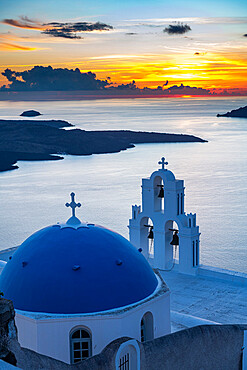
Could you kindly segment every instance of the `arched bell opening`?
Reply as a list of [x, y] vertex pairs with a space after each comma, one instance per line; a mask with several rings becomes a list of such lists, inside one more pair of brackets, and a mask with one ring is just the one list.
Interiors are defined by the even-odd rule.
[[179, 263], [179, 229], [178, 225], [175, 221], [171, 220], [168, 220], [165, 226], [165, 261], [166, 269], [172, 269], [175, 265]]
[[154, 227], [151, 218], [147, 217], [142, 217], [140, 227], [140, 231], [141, 235], [140, 236], [141, 246], [143, 253], [146, 258], [154, 258]]
[[154, 179], [153, 187], [154, 195], [153, 193], [154, 199], [154, 211], [158, 212], [160, 211], [164, 211], [165, 207], [165, 192], [164, 183], [161, 177], [160, 176], [156, 176]]

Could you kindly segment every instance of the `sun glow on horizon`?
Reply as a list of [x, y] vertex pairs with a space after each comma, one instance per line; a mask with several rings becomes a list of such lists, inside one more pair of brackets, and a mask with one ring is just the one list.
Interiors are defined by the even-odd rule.
[[[137, 17], [134, 12], [129, 18], [119, 13], [117, 20], [113, 16], [97, 16], [93, 13], [85, 23], [93, 25], [91, 31], [82, 31], [84, 21], [82, 17], [76, 16], [68, 18], [66, 13], [58, 19], [54, 18], [44, 19], [28, 16], [21, 16], [9, 13], [0, 23], [0, 50], [1, 62], [0, 73], [9, 68], [18, 72], [37, 66], [50, 66], [57, 68], [79, 69], [83, 73], [91, 71], [96, 74], [97, 78], [102, 80], [110, 78], [113, 85], [130, 83], [134, 80], [137, 87], [142, 88], [154, 88], [161, 87], [168, 81], [166, 88], [176, 85], [192, 86], [197, 88], [221, 90], [228, 89], [241, 91], [247, 88], [246, 78], [247, 74], [246, 29], [247, 17], [242, 17], [243, 11], [239, 11], [238, 17], [232, 15], [228, 17], [224, 14], [212, 17], [205, 14], [173, 17], [170, 13], [166, 18], [155, 17], [150, 9], [145, 18]], [[168, 35], [164, 30], [167, 25], [179, 21], [190, 26], [190, 30], [182, 33]], [[0, 75], [0, 86], [9, 83], [5, 77]], [[101, 22], [92, 22], [93, 17], [100, 18]], [[49, 30], [48, 34], [44, 34], [43, 30]]]

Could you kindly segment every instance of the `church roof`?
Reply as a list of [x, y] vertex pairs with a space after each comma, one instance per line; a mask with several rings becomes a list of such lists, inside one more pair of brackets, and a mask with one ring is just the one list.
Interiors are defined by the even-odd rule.
[[0, 277], [0, 290], [4, 292], [4, 297], [12, 300], [16, 309], [34, 312], [61, 313], [65, 314], [98, 312], [121, 307], [137, 302], [151, 295], [157, 287], [158, 281], [149, 264], [143, 256], [130, 242], [120, 235], [104, 227], [92, 224], [82, 224], [74, 215], [63, 225], [58, 224], [44, 228], [30, 236], [16, 251], [5, 267]]

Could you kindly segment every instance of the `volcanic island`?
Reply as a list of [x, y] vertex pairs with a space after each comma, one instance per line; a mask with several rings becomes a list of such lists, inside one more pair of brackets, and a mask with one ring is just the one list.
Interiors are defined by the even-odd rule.
[[[79, 156], [108, 153], [114, 153], [131, 148], [140, 143], [164, 143], [205, 142], [207, 141], [195, 136], [183, 134], [176, 134], [123, 130], [90, 131], [74, 128], [72, 124], [66, 121], [58, 120], [32, 120], [0, 120], [0, 171], [5, 171], [19, 168], [16, 161], [23, 160], [31, 161], [44, 160], [61, 160], [66, 154]], [[71, 129], [63, 129], [66, 127]]]

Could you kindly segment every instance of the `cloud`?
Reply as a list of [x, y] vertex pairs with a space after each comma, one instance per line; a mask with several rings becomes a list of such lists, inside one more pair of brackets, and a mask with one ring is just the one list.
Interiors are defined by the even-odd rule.
[[65, 23], [51, 22], [53, 23], [44, 24], [45, 27], [48, 27], [41, 33], [51, 36], [56, 37], [60, 37], [74, 39], [81, 39], [82, 37], [78, 35], [77, 34], [77, 33], [82, 32], [103, 31], [108, 31], [112, 29], [113, 29], [113, 27], [104, 23], [98, 22], [94, 23], [84, 22], [69, 23]]
[[37, 21], [26, 16], [20, 16], [19, 18], [25, 22], [32, 23], [37, 23]]
[[126, 90], [124, 89], [132, 90], [136, 90], [137, 88], [136, 83], [134, 80], [130, 82], [131, 83], [116, 85], [118, 86], [113, 87], [114, 90]]
[[167, 24], [167, 23], [178, 22], [182, 23], [187, 22], [195, 24], [217, 24], [215, 25], [222, 24], [246, 24], [247, 22], [247, 17], [211, 17], [207, 18], [201, 17], [181, 17], [179, 18], [160, 18], [138, 19], [130, 19], [127, 21], [128, 23], [136, 26], [140, 25], [155, 26], [153, 25], [159, 26], [163, 26]]
[[41, 33], [54, 37], [60, 37], [70, 39], [80, 39], [84, 38], [77, 34], [82, 32], [103, 31], [108, 31], [113, 29], [112, 26], [104, 23], [98, 22], [93, 23], [89, 22], [80, 22], [64, 23], [58, 22], [42, 23], [22, 15], [19, 19], [5, 19], [1, 21], [1, 23], [20, 28], [28, 29], [41, 30]]
[[96, 60], [113, 59], [125, 59], [142, 58], [149, 58], [149, 55], [139, 55], [121, 54], [111, 54], [113, 55], [109, 55], [99, 56], [91, 57], [88, 59]]
[[175, 85], [165, 90], [164, 91], [170, 95], [212, 95], [212, 93], [210, 90], [206, 89], [188, 86], [184, 86], [182, 83], [180, 86]]
[[32, 20], [27, 17], [20, 17], [20, 20], [10, 19], [4, 19], [0, 22], [2, 23], [16, 27], [20, 28], [29, 29], [34, 29], [39, 30], [43, 28], [41, 24], [38, 22], [34, 20]]
[[83, 39], [82, 37], [75, 34], [76, 33], [65, 32], [61, 30], [53, 29], [48, 29], [44, 31], [41, 33], [51, 36], [56, 37], [60, 37], [70, 39]]
[[1, 74], [6, 77], [10, 83], [9, 87], [4, 86], [1, 90], [22, 91], [62, 91], [85, 90], [98, 90], [103, 89], [110, 83], [106, 80], [98, 80], [93, 72], [81, 73], [77, 67], [74, 71], [73, 69], [61, 68], [53, 69], [50, 65], [49, 67], [35, 66], [34, 68], [21, 72], [17, 72], [7, 68], [7, 69]]
[[37, 50], [37, 48], [33, 47], [29, 47], [16, 44], [1, 42], [0, 43], [0, 50], [6, 51], [4, 50], [13, 51], [30, 51]]
[[191, 28], [188, 24], [184, 24], [179, 22], [175, 24], [171, 24], [162, 31], [169, 34], [169, 35], [180, 34], [184, 34], [190, 31], [191, 29]]
[[203, 56], [207, 54], [207, 52], [195, 52], [194, 55], [199, 56]]

